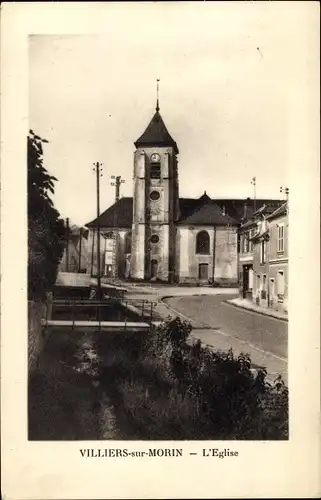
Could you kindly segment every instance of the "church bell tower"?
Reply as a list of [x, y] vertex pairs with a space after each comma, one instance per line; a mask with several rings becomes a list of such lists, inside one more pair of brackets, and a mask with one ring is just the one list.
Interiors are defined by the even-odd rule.
[[139, 280], [159, 280], [165, 282], [173, 282], [175, 278], [175, 249], [176, 236], [175, 221], [177, 220], [179, 195], [178, 190], [178, 180], [177, 157], [179, 152], [176, 143], [169, 133], [160, 114], [158, 91], [158, 80], [157, 82], [157, 96], [156, 111], [145, 131], [135, 143], [134, 164], [133, 209], [131, 266], [131, 278]]

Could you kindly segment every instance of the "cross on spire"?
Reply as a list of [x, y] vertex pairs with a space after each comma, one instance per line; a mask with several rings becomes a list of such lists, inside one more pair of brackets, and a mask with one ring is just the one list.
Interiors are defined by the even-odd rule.
[[156, 112], [159, 112], [160, 108], [159, 107], [159, 85], [160, 79], [157, 79], [157, 97], [156, 108]]

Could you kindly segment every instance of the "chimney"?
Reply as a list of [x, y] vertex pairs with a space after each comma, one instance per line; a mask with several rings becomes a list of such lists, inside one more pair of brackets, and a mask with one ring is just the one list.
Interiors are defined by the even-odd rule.
[[250, 201], [251, 201], [249, 197], [245, 200], [244, 206], [243, 221], [246, 222], [247, 222], [248, 216], [248, 207], [250, 203]]
[[222, 207], [222, 213], [224, 217], [226, 215], [225, 206], [224, 204]]

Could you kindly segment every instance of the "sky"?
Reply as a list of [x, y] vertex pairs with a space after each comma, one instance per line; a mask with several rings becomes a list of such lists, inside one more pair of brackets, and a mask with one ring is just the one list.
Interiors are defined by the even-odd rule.
[[181, 197], [200, 197], [204, 191], [213, 198], [253, 196], [252, 176], [257, 178], [257, 197], [280, 198], [280, 186], [286, 186], [290, 164], [288, 129], [290, 116], [289, 89], [295, 68], [295, 59], [291, 53], [291, 41], [295, 36], [296, 27], [284, 10], [279, 11], [269, 2], [258, 3], [244, 2], [209, 3], [162, 3], [103, 5], [104, 25], [91, 34], [33, 35], [29, 37], [29, 128], [49, 141], [44, 150], [44, 164], [50, 173], [58, 178], [54, 201], [61, 214], [78, 224], [86, 224], [96, 216], [96, 189], [93, 162], [100, 161], [104, 165], [101, 180], [101, 212], [114, 202], [114, 189], [111, 185], [110, 175], [121, 175], [125, 182], [121, 187], [122, 196], [132, 196], [132, 189], [134, 141], [143, 133], [155, 111], [156, 97], [156, 78], [160, 79], [160, 112], [169, 131], [179, 147], [179, 188]]

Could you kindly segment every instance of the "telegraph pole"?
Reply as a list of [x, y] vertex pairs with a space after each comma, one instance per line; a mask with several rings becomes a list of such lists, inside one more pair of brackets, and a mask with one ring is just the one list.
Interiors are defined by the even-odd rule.
[[81, 261], [82, 245], [82, 228], [80, 228], [80, 233], [79, 238], [80, 236], [79, 243], [79, 258], [78, 269], [78, 273], [82, 272], [81, 271]]
[[66, 218], [66, 272], [70, 271], [69, 270], [69, 247], [70, 231], [69, 222], [69, 218]]
[[252, 186], [253, 184], [254, 190], [254, 213], [256, 210], [256, 177], [253, 177], [251, 181]]
[[100, 223], [99, 219], [100, 215], [100, 177], [102, 177], [102, 164], [99, 162], [95, 162], [93, 170], [96, 174], [96, 188], [97, 210], [97, 290], [98, 300], [101, 296], [101, 269], [100, 240]]
[[117, 279], [118, 271], [118, 257], [117, 253], [118, 249], [118, 230], [117, 225], [118, 227], [117, 216], [117, 204], [120, 198], [120, 185], [125, 182], [120, 175], [116, 176], [112, 175], [111, 178], [112, 180], [111, 185], [115, 187], [115, 204], [114, 219], [114, 223], [113, 240], [114, 238], [113, 247], [113, 277]]
[[116, 203], [119, 201], [120, 195], [120, 185], [126, 181], [122, 179], [121, 176], [116, 176], [112, 175], [111, 177], [112, 181], [110, 185], [115, 186], [115, 201]]
[[289, 197], [289, 188], [287, 187], [280, 187], [280, 193], [284, 193], [286, 196], [286, 200], [288, 203]]

